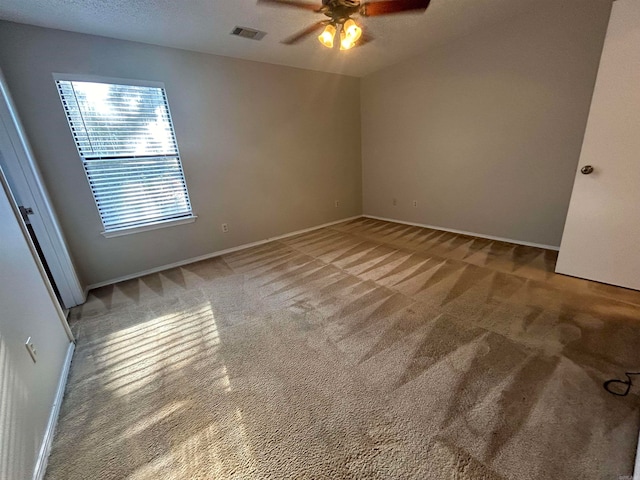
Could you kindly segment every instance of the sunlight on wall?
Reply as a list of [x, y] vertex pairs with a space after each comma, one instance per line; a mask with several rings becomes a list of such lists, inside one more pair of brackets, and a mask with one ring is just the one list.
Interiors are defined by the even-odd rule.
[[27, 390], [25, 386], [19, 379], [4, 340], [0, 334], [0, 479], [7, 479], [22, 478], [30, 470], [33, 459], [27, 459], [24, 450], [19, 447], [25, 446], [24, 436], [26, 432], [17, 412], [17, 406], [25, 404], [28, 400]]

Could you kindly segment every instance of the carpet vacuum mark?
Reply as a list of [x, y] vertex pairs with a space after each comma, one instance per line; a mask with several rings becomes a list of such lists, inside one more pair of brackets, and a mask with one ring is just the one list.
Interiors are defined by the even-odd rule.
[[634, 386], [627, 397], [614, 397], [602, 388], [603, 382], [640, 368], [640, 293], [554, 274], [556, 252], [370, 219], [362, 218], [92, 291], [86, 304], [71, 310], [71, 324], [78, 341], [46, 477], [50, 480], [123, 479], [334, 479], [353, 478], [461, 480], [536, 479], [615, 479], [631, 474], [640, 424], [640, 390]]

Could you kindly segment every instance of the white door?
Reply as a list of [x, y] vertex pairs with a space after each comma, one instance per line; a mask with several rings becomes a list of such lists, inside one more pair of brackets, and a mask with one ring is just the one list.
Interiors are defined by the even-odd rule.
[[[619, 0], [614, 3], [599, 69], [578, 168], [559, 254], [556, 272], [625, 287], [640, 290], [640, 0]], [[587, 166], [594, 168], [590, 174], [588, 168], [581, 172]]]
[[[64, 373], [73, 349], [72, 336], [66, 321], [27, 236], [26, 231], [18, 216], [16, 205], [12, 200], [0, 168], [0, 479], [18, 479], [41, 478], [48, 446], [55, 423], [55, 412], [64, 387]], [[27, 348], [27, 343], [34, 346], [32, 353]]]

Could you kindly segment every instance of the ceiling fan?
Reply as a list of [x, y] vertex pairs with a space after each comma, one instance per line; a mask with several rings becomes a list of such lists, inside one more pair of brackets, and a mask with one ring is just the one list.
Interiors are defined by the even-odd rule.
[[282, 43], [289, 45], [297, 43], [324, 27], [324, 31], [317, 37], [321, 44], [329, 48], [333, 48], [335, 39], [339, 36], [340, 42], [340, 50], [347, 50], [357, 45], [361, 45], [373, 39], [370, 35], [364, 34], [361, 27], [351, 17], [356, 14], [365, 17], [379, 16], [411, 11], [425, 11], [431, 0], [387, 0], [373, 1], [347, 0], [322, 0], [321, 6], [297, 0], [258, 0], [258, 4], [269, 4], [285, 6], [312, 11], [323, 14], [329, 18], [315, 23], [286, 39]]

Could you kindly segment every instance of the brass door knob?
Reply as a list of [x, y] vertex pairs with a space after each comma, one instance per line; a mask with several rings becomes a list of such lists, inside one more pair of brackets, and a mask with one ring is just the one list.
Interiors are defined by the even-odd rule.
[[590, 165], [586, 165], [581, 168], [581, 173], [585, 175], [591, 174], [594, 170], [594, 168]]

